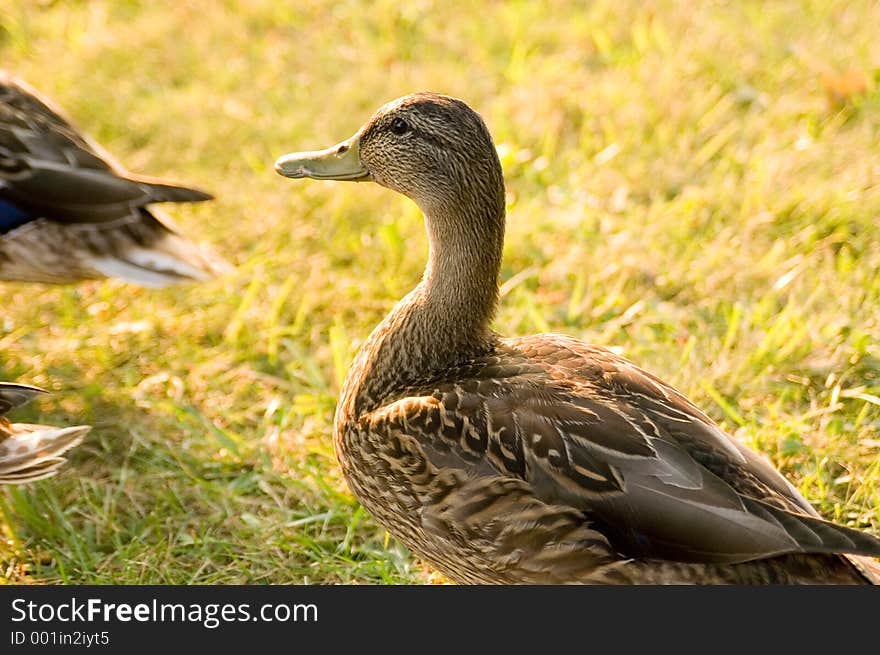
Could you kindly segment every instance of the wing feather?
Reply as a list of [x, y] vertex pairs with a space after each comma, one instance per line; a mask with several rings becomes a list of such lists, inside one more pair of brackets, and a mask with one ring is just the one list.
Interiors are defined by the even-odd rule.
[[192, 202], [210, 199], [210, 194], [150, 177], [133, 175], [98, 145], [77, 130], [59, 109], [30, 86], [0, 70], [0, 197], [15, 203], [34, 218], [45, 217], [64, 223], [94, 223], [119, 219], [150, 203], [167, 202]]

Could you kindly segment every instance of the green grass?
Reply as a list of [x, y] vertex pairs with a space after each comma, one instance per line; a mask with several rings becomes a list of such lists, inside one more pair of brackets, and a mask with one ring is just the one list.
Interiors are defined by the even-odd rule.
[[739, 438], [768, 455], [828, 519], [880, 534], [880, 82], [880, 10], [874, 2], [679, 3], [602, 0], [580, 10], [581, 2], [493, 2], [476, 12], [468, 2], [195, 2], [14, 2], [0, 11], [0, 56], [4, 65], [47, 93], [131, 170], [202, 186], [218, 194], [215, 202], [173, 211], [185, 232], [212, 243], [239, 268], [214, 283], [151, 292], [111, 281], [64, 288], [3, 284], [0, 377], [38, 384], [57, 392], [15, 418], [56, 423], [89, 422], [96, 427], [57, 478], [0, 492], [0, 578], [15, 583], [425, 582], [432, 575], [358, 508], [337, 470], [329, 437], [337, 390], [357, 344], [419, 277], [427, 250], [420, 215], [409, 201], [377, 186], [284, 180], [271, 167], [282, 152], [328, 146], [352, 134], [379, 104], [407, 92], [430, 89], [462, 97], [485, 116], [502, 153], [509, 193], [509, 228], [503, 268], [504, 299], [495, 327], [505, 335], [555, 330], [614, 347], [677, 386]]

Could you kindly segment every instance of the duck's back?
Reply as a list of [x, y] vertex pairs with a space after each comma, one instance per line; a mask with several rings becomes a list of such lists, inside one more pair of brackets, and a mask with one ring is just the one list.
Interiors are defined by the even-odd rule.
[[868, 581], [840, 552], [880, 555], [880, 543], [868, 535], [823, 521], [789, 483], [758, 455], [736, 443], [674, 389], [614, 353], [554, 334], [518, 339], [501, 339], [491, 353], [444, 370], [416, 385], [398, 389], [357, 415], [343, 408], [338, 417], [336, 443], [343, 470], [356, 496], [393, 534], [453, 578], [461, 582], [598, 583], [858, 583]]
[[220, 259], [178, 235], [165, 216], [148, 207], [149, 203], [202, 201], [212, 196], [201, 191], [131, 174], [99, 146], [75, 128], [61, 111], [23, 82], [0, 71], [0, 279], [38, 282], [61, 283], [115, 276], [146, 286], [159, 286], [187, 279], [203, 280], [227, 267]]

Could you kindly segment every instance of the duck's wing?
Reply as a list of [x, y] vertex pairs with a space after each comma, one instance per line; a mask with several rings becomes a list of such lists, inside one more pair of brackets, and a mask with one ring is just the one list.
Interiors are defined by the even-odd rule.
[[623, 556], [695, 562], [736, 563], [788, 553], [847, 553], [880, 556], [880, 542], [869, 535], [825, 521], [809, 513], [798, 493], [770, 466], [731, 439], [672, 388], [612, 353], [561, 337], [545, 336], [508, 341], [498, 355], [460, 368], [433, 385], [413, 391], [364, 417], [370, 430], [391, 439], [412, 438], [439, 472], [446, 468], [468, 470], [473, 477], [512, 477], [526, 481], [535, 497], [552, 506], [580, 510], [588, 523], [606, 535]]
[[63, 454], [80, 443], [84, 435], [90, 430], [90, 426], [77, 426], [62, 428], [40, 425], [11, 423], [4, 417], [7, 412], [30, 401], [43, 391], [35, 387], [9, 383], [0, 383], [0, 484], [19, 484], [39, 480], [55, 475], [66, 460]]
[[[45, 217], [63, 223], [96, 223], [115, 220], [132, 215], [136, 209], [150, 203], [167, 202], [189, 202], [211, 199], [211, 194], [158, 180], [132, 175], [95, 143], [76, 129], [61, 111], [23, 82], [7, 74], [0, 74], [0, 198], [17, 208], [24, 215], [18, 219]], [[7, 223], [12, 222], [11, 210], [7, 208]]]
[[516, 351], [540, 363], [555, 382], [566, 382], [577, 397], [576, 404], [587, 404], [597, 401], [632, 423], [637, 431], [651, 430], [655, 423], [681, 448], [700, 465], [734, 485], [739, 492], [785, 509], [817, 516], [815, 509], [764, 457], [729, 436], [710, 418], [677, 390], [656, 376], [609, 350], [560, 335], [546, 334], [509, 340]]

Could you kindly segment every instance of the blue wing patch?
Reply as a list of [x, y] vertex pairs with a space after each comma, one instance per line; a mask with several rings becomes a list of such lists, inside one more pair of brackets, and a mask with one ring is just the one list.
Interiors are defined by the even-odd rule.
[[14, 229], [31, 221], [34, 217], [23, 211], [12, 203], [0, 198], [0, 234], [6, 233]]

